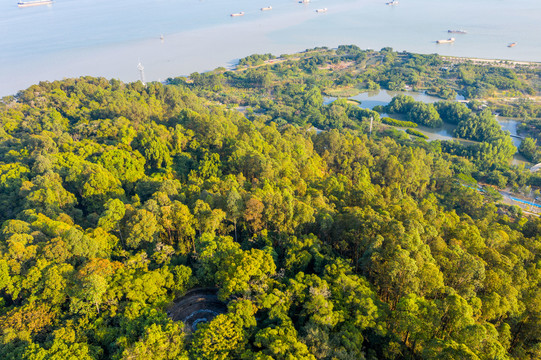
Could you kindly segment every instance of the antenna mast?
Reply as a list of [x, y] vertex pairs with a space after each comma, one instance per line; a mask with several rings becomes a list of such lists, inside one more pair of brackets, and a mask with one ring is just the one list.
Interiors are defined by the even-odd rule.
[[140, 60], [137, 66], [138, 71], [139, 69], [140, 75], [140, 80], [145, 87], [146, 85], [144, 75], [144, 68]]

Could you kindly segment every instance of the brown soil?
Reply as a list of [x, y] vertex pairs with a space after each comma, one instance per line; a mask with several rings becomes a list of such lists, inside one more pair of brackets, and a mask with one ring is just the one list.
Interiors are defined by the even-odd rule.
[[326, 69], [330, 69], [335, 71], [337, 70], [341, 70], [350, 67], [355, 64], [355, 63], [351, 61], [345, 62], [344, 61], [336, 64], [327, 64], [323, 66], [322, 66], [318, 68], [323, 70]]

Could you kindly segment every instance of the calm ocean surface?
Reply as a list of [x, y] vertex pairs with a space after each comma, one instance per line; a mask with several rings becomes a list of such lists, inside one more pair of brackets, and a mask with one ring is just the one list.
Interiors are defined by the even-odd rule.
[[[278, 55], [320, 46], [336, 47], [341, 44], [355, 44], [362, 48], [380, 49], [388, 45], [396, 50], [459, 56], [518, 60], [541, 61], [541, 0], [401, 0], [397, 6], [385, 5], [386, 0], [313, 0], [308, 4], [300, 4], [296, 0], [55, 0], [54, 5], [25, 8], [17, 8], [17, 0], [3, 0], [0, 4], [0, 96], [9, 95], [40, 81], [88, 75], [132, 81], [139, 79], [137, 65], [139, 61], [145, 66], [145, 79], [149, 81], [210, 70], [220, 66], [230, 66], [239, 58], [255, 53], [271, 52]], [[449, 38], [448, 29], [463, 29], [469, 31], [467, 35], [455, 34], [456, 43], [436, 45], [435, 40]], [[230, 13], [245, 11], [245, 16], [231, 18]], [[315, 13], [317, 8], [329, 8], [326, 13]], [[264, 12], [259, 9], [270, 5], [274, 9]], [[506, 47], [512, 41], [518, 44], [512, 48]]]

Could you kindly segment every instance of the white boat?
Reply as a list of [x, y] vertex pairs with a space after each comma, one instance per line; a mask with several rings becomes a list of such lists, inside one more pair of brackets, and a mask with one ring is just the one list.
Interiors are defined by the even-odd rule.
[[48, 5], [53, 3], [53, 1], [51, 0], [38, 0], [34, 1], [19, 1], [18, 3], [18, 7], [22, 8], [27, 7], [37, 6], [44, 5]]
[[452, 38], [441, 40], [437, 40], [436, 43], [440, 44], [449, 43], [453, 43], [455, 40], [456, 39], [452, 37]]
[[270, 6], [261, 8], [261, 11], [265, 11], [272, 10], [272, 6], [268, 5]]
[[399, 1], [395, 0], [392, 1], [388, 2], [387, 1], [386, 5], [398, 5], [399, 3]]
[[297, 2], [304, 4], [308, 3], [311, 1], [309, 0], [300, 0]]
[[326, 8], [323, 8], [319, 9], [314, 10], [318, 13], [322, 13], [327, 12], [328, 9]]
[[232, 17], [244, 16], [244, 12], [241, 12], [237, 13], [232, 13], [231, 16]]

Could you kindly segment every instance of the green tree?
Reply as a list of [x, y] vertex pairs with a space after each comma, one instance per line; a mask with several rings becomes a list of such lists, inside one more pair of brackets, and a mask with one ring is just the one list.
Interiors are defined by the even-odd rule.
[[414, 102], [409, 108], [407, 115], [408, 120], [416, 123], [435, 128], [437, 127], [441, 127], [443, 123], [440, 116], [435, 108], [432, 104], [427, 104], [420, 102]]
[[224, 360], [233, 357], [235, 353], [239, 353], [245, 339], [241, 324], [238, 322], [234, 321], [233, 317], [228, 314], [220, 314], [208, 323], [200, 325], [194, 335], [191, 345], [190, 356], [194, 359]]
[[116, 148], [111, 148], [102, 153], [97, 162], [100, 164], [123, 183], [133, 183], [144, 177], [145, 160], [138, 151], [128, 151]]
[[228, 193], [226, 200], [226, 212], [228, 220], [233, 222], [234, 228], [235, 241], [237, 241], [237, 222], [243, 214], [243, 202], [242, 198], [235, 187]]
[[194, 211], [194, 216], [196, 220], [196, 228], [200, 234], [205, 233], [214, 233], [219, 227], [226, 216], [226, 214], [223, 210], [219, 209], [211, 209], [210, 205], [202, 200], [197, 200], [195, 204]]
[[99, 306], [102, 302], [102, 298], [108, 287], [107, 281], [104, 277], [97, 274], [91, 274], [82, 279], [76, 291], [71, 298], [70, 308], [72, 312], [85, 314], [90, 311], [89, 306], [95, 306], [98, 314], [100, 310]]
[[160, 227], [154, 214], [144, 209], [138, 209], [132, 216], [126, 225], [127, 230], [126, 245], [130, 248], [138, 248], [145, 243], [152, 243], [156, 241]]
[[454, 124], [458, 124], [463, 121], [467, 119], [471, 114], [471, 110], [463, 103], [451, 101], [442, 101], [434, 103], [434, 105], [440, 116], [444, 122]]
[[487, 109], [482, 111], [479, 115], [472, 114], [464, 120], [459, 123], [455, 131], [455, 136], [479, 141], [492, 141], [497, 139], [502, 136], [503, 132], [499, 124], [488, 108]]
[[539, 161], [541, 157], [537, 148], [536, 142], [538, 142], [536, 140], [530, 137], [526, 137], [521, 143], [519, 148], [518, 151], [529, 161], [535, 163], [539, 162]]
[[143, 336], [131, 346], [123, 351], [121, 359], [125, 360], [154, 359], [159, 360], [188, 360], [187, 352], [184, 348], [184, 333], [182, 328], [182, 324], [169, 322], [166, 325], [152, 324], [146, 328]]
[[146, 160], [146, 167], [150, 169], [164, 169], [169, 167], [172, 165], [172, 161], [168, 144], [154, 129], [147, 129], [144, 131], [139, 133], [139, 134], [135, 141], [134, 148], [139, 150]]

